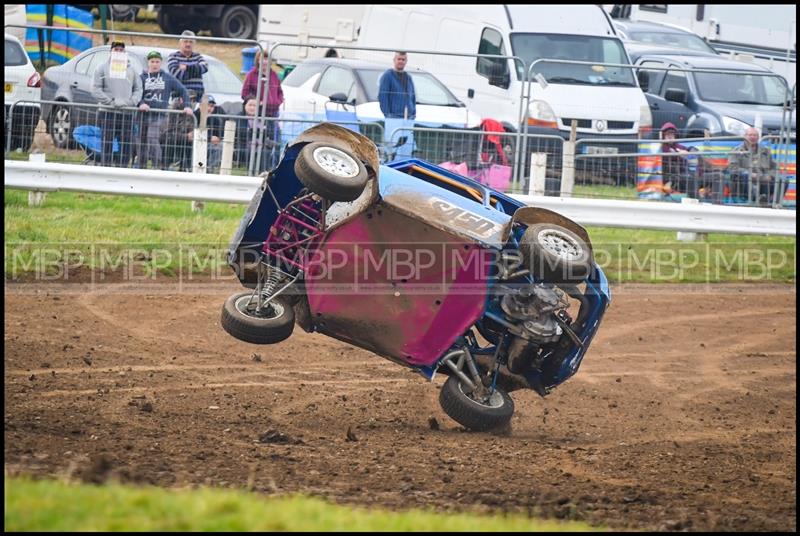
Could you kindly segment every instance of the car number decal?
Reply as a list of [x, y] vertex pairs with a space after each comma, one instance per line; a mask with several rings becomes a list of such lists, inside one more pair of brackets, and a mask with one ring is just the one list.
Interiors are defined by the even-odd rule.
[[495, 233], [499, 232], [501, 226], [494, 222], [470, 211], [449, 203], [447, 201], [437, 198], [431, 198], [432, 206], [440, 212], [445, 217], [445, 221], [447, 221], [455, 226], [460, 226], [465, 228], [473, 233], [485, 238], [491, 237]]

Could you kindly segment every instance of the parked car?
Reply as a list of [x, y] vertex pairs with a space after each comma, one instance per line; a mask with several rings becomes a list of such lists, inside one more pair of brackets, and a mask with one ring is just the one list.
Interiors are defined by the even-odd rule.
[[686, 29], [676, 26], [643, 21], [615, 20], [613, 24], [619, 36], [626, 42], [640, 43], [660, 47], [670, 47], [716, 55], [717, 51], [698, 35]]
[[[632, 61], [639, 66], [639, 79], [651, 110], [655, 128], [667, 122], [675, 124], [679, 131], [691, 137], [700, 136], [707, 130], [713, 135], [724, 136], [742, 136], [748, 127], [755, 126], [759, 116], [764, 135], [779, 135], [786, 98], [786, 79], [758, 65], [705, 54], [689, 55], [682, 52], [667, 53], [663, 52], [652, 54], [631, 52]], [[736, 73], [696, 72], [685, 72], [674, 70], [648, 70], [647, 67], [658, 67], [731, 71]], [[791, 131], [796, 132], [796, 118], [793, 118]]]
[[[327, 58], [302, 62], [289, 73], [282, 83], [285, 100], [283, 117], [321, 120], [326, 118], [326, 111], [331, 105], [332, 96], [343, 95], [346, 103], [354, 108], [358, 120], [364, 122], [385, 120], [378, 102], [379, 79], [387, 69], [387, 65], [358, 60]], [[417, 101], [416, 124], [441, 127], [469, 128], [479, 126], [482, 118], [472, 111], [432, 74], [424, 70], [411, 68], [406, 70], [413, 78]]]
[[[62, 65], [48, 68], [44, 73], [42, 91], [42, 101], [62, 101], [66, 103], [97, 103], [91, 92], [92, 77], [96, 68], [108, 60], [110, 47], [105, 45], [88, 49]], [[69, 106], [62, 106], [44, 103], [41, 109], [55, 146], [62, 148], [72, 145], [72, 130], [78, 125], [90, 120], [95, 114], [95, 108], [84, 108]], [[206, 93], [213, 95], [218, 105], [234, 102], [241, 102], [241, 94], [242, 80], [221, 61], [204, 53], [210, 69], [202, 76]], [[128, 46], [126, 50], [135, 71], [140, 73], [145, 70], [147, 53], [152, 50], [158, 50], [163, 56], [162, 68], [166, 70], [167, 58], [175, 49], [139, 46]], [[72, 118], [73, 111], [80, 115]]]
[[10, 139], [10, 148], [15, 149], [19, 148], [26, 152], [30, 148], [33, 138], [34, 132], [40, 117], [40, 111], [41, 77], [34, 67], [21, 42], [13, 35], [5, 33], [5, 48], [4, 87], [5, 94], [4, 107], [4, 132], [8, 134], [8, 120], [12, 119], [12, 129]]

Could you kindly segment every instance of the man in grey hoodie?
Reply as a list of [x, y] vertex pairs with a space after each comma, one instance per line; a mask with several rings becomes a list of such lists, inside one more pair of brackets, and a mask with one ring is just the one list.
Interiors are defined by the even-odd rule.
[[[101, 109], [98, 113], [98, 124], [102, 130], [102, 143], [101, 166], [116, 164], [120, 167], [127, 167], [131, 156], [131, 142], [133, 131], [133, 112], [121, 109], [125, 107], [135, 107], [141, 102], [143, 92], [141, 79], [124, 56], [125, 44], [120, 41], [112, 41], [109, 61], [96, 69], [93, 77], [92, 94], [100, 104], [113, 107], [109, 109]], [[112, 149], [115, 137], [119, 143], [119, 151], [115, 154]]]
[[172, 75], [161, 69], [162, 57], [158, 51], [153, 50], [147, 54], [148, 68], [141, 75], [143, 86], [143, 98], [138, 109], [144, 113], [141, 122], [141, 142], [142, 149], [137, 160], [136, 167], [146, 168], [148, 160], [152, 160], [156, 169], [162, 169], [162, 148], [160, 144], [161, 133], [167, 123], [167, 116], [171, 95], [176, 94], [185, 104], [183, 112], [188, 115], [194, 114], [189, 106], [190, 98], [184, 85]]

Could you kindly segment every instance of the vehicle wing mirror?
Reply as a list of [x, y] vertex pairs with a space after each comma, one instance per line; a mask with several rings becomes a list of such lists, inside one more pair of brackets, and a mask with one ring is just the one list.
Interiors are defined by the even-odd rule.
[[344, 93], [340, 92], [338, 92], [329, 96], [330, 101], [335, 103], [342, 104], [347, 104], [347, 97]]
[[668, 88], [665, 93], [665, 99], [668, 101], [686, 104], [688, 99], [685, 91], [681, 89], [672, 88]]
[[489, 84], [493, 86], [500, 87], [504, 89], [508, 88], [510, 84], [510, 75], [504, 63], [505, 59], [500, 61], [494, 61], [490, 66]]
[[649, 92], [649, 84], [650, 80], [649, 73], [645, 71], [639, 70], [637, 73], [637, 78], [640, 86], [643, 92]]

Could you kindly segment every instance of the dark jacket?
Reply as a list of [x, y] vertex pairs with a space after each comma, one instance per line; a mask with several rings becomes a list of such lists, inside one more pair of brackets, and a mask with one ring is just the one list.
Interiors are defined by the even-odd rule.
[[190, 99], [186, 88], [179, 80], [169, 73], [160, 69], [157, 73], [144, 72], [140, 75], [143, 88], [142, 103], [148, 104], [150, 108], [159, 109], [167, 109], [173, 92], [178, 92], [183, 101], [188, 103]]
[[379, 87], [379, 100], [380, 108], [385, 117], [392, 118], [403, 118], [414, 119], [416, 116], [416, 101], [415, 90], [413, 80], [410, 74], [404, 71], [399, 73], [393, 69], [388, 69], [381, 77]]

